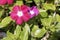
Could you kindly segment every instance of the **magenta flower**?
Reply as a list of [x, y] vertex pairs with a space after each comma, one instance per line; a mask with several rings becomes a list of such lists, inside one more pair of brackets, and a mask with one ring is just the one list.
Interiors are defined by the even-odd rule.
[[2, 5], [9, 4], [9, 5], [13, 3], [14, 0], [0, 0], [0, 5]]
[[32, 6], [34, 7], [29, 8], [30, 17], [32, 18], [33, 17], [38, 15], [39, 13], [39, 11], [36, 6]]
[[10, 14], [11, 18], [16, 21], [16, 24], [22, 24], [23, 22], [27, 22], [30, 18], [30, 16], [28, 12], [28, 7], [25, 5], [20, 6], [16, 5], [18, 6], [14, 6], [11, 13]]

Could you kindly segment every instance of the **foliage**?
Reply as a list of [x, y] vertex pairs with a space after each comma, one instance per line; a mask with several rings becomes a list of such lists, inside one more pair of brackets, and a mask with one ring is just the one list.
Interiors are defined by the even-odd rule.
[[[54, 1], [50, 0], [14, 0], [14, 4], [12, 5], [8, 5], [0, 6], [0, 29], [4, 29], [7, 35], [5, 38], [4, 36], [2, 40], [42, 40], [43, 37], [45, 37], [46, 33], [49, 32], [49, 38], [46, 40], [59, 40], [60, 36], [60, 0], [52, 0]], [[13, 6], [17, 5], [21, 5], [24, 4], [30, 6], [36, 5], [39, 10], [39, 15], [31, 19], [27, 22], [22, 24], [23, 25], [17, 25], [14, 20], [11, 19], [9, 15], [11, 14], [9, 14], [11, 10], [12, 11]]]

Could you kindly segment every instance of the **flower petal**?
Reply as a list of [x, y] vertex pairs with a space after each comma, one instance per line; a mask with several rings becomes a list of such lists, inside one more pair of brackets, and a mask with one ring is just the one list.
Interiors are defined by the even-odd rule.
[[31, 9], [35, 12], [36, 16], [39, 14], [39, 11], [36, 6], [31, 7], [34, 9]]
[[20, 24], [20, 26], [23, 22], [24, 21], [20, 18], [19, 17], [16, 21], [16, 24]]
[[24, 5], [23, 6], [22, 4], [21, 9], [23, 12], [28, 12], [29, 8], [28, 6]]
[[27, 13], [25, 14], [24, 14], [23, 18], [24, 22], [26, 22], [30, 19], [30, 15]]
[[8, 5], [9, 4], [13, 4], [13, 1], [15, 0], [7, 0]]
[[0, 5], [4, 5], [8, 2], [6, 0], [0, 0]]
[[13, 20], [17, 20], [18, 16], [17, 17], [16, 12], [11, 12], [10, 15]]
[[21, 8], [17, 5], [15, 6], [14, 6], [12, 10], [15, 11], [19, 11], [20, 9]]
[[30, 10], [30, 18], [33, 18], [35, 16], [35, 12], [32, 10]]

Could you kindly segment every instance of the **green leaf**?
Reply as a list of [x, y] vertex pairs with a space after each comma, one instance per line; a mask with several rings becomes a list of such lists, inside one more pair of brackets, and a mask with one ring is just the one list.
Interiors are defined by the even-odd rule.
[[25, 24], [25, 25], [22, 32], [21, 33], [21, 37], [20, 35], [21, 39], [22, 40], [28, 40], [28, 35], [30, 31], [29, 25], [27, 24]]
[[60, 17], [57, 13], [56, 15], [56, 21], [59, 22], [60, 22]]
[[21, 0], [16, 0], [19, 1], [23, 1]]
[[28, 3], [32, 3], [32, 0], [25, 0], [27, 4]]
[[50, 10], [48, 9], [52, 10], [55, 10], [56, 9], [55, 5], [51, 4], [49, 4], [45, 3], [43, 6], [43, 8], [46, 10]]
[[55, 27], [56, 29], [60, 29], [60, 21]]
[[[35, 29], [33, 28], [34, 30], [32, 30], [32, 35], [33, 37], [37, 37], [40, 38], [43, 37], [46, 32], [45, 28], [42, 28], [42, 29]], [[34, 31], [35, 30], [35, 31]]]
[[43, 4], [45, 0], [34, 0], [35, 4], [40, 7], [41, 5], [42, 7], [42, 3]]
[[[23, 5], [23, 1], [16, 1], [16, 4], [15, 2], [14, 6], [18, 5], [20, 5], [18, 6]], [[12, 10], [13, 6], [9, 6], [9, 9]]]
[[23, 3], [23, 1], [16, 1], [15, 5], [22, 5]]
[[40, 13], [41, 17], [47, 17], [48, 15], [48, 13], [44, 10], [40, 10]]
[[56, 30], [55, 33], [57, 34], [55, 35], [60, 37], [60, 22], [55, 26]]
[[34, 0], [35, 4], [38, 6], [39, 3], [40, 5], [40, 0]]
[[0, 10], [0, 19], [3, 14], [3, 10]]
[[15, 31], [14, 30], [14, 35], [18, 38], [20, 36], [21, 32], [21, 26], [17, 25]]
[[35, 31], [39, 29], [38, 26], [39, 25], [34, 25], [31, 32], [31, 35], [34, 36]]
[[2, 5], [1, 7], [0, 5], [0, 12], [3, 8]]
[[0, 24], [0, 28], [6, 27], [9, 23], [10, 25], [10, 22], [13, 20], [9, 17], [5, 17], [1, 22]]
[[31, 40], [36, 40], [36, 38], [31, 37]]
[[6, 37], [1, 40], [16, 40], [16, 38], [14, 37], [17, 37], [8, 31], [7, 32], [7, 37]]
[[49, 28], [51, 32], [55, 32], [56, 30], [55, 25], [51, 25]]
[[41, 28], [43, 29], [39, 29], [41, 30], [37, 33], [38, 32], [34, 32], [38, 34], [36, 35], [35, 36], [39, 38], [43, 37], [46, 32], [45, 28]]
[[47, 18], [41, 19], [42, 25], [50, 27], [49, 26], [51, 25], [52, 21], [52, 17]]

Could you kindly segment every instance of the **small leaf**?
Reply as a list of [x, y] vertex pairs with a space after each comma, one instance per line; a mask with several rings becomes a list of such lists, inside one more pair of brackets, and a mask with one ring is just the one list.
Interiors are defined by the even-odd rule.
[[16, 36], [8, 31], [7, 32], [7, 37], [6, 37], [1, 40], [16, 40], [15, 36], [16, 38]]
[[49, 4], [45, 3], [43, 6], [43, 8], [46, 10], [50, 10], [48, 9], [52, 10], [55, 10], [56, 9], [55, 5], [51, 4]]
[[47, 17], [48, 15], [48, 14], [45, 10], [41, 10], [40, 13], [41, 16], [43, 17]]
[[15, 31], [14, 30], [14, 35], [18, 38], [20, 36], [21, 32], [21, 26], [17, 25]]
[[55, 25], [52, 25], [49, 27], [50, 31], [55, 32], [56, 30]]
[[60, 21], [55, 27], [56, 29], [60, 29]]
[[1, 5], [0, 8], [0, 19], [3, 14], [3, 10], [4, 11]]
[[3, 10], [0, 10], [0, 19], [3, 14]]
[[34, 36], [35, 31], [39, 29], [37, 25], [34, 25], [32, 29], [31, 35]]
[[35, 4], [38, 6], [40, 4], [40, 0], [34, 0]]
[[21, 0], [16, 0], [19, 1], [23, 1]]
[[30, 25], [26, 24], [25, 25], [22, 32], [21, 33], [20, 38], [21, 36], [21, 40], [28, 40], [28, 34], [30, 30], [29, 26]]
[[[33, 36], [34, 37], [38, 37], [39, 38], [43, 37], [46, 32], [45, 28], [41, 28], [43, 29], [38, 29], [34, 31], [36, 32], [32, 32]], [[32, 31], [33, 31], [33, 30], [32, 29]]]
[[5, 17], [0, 24], [0, 28], [6, 27], [9, 23], [10, 25], [10, 22], [13, 20], [9, 17]]
[[57, 13], [56, 15], [56, 21], [59, 22], [60, 22], [60, 17]]
[[23, 3], [23, 1], [16, 1], [15, 5], [22, 5]]
[[43, 37], [46, 32], [45, 28], [41, 28], [43, 29], [40, 29], [39, 33], [35, 32], [36, 33], [38, 34], [36, 35], [35, 36], [39, 38]]
[[1, 7], [0, 5], [0, 12], [3, 8], [2, 5]]
[[50, 26], [52, 22], [52, 17], [47, 18], [41, 19], [42, 25], [46, 26]]

